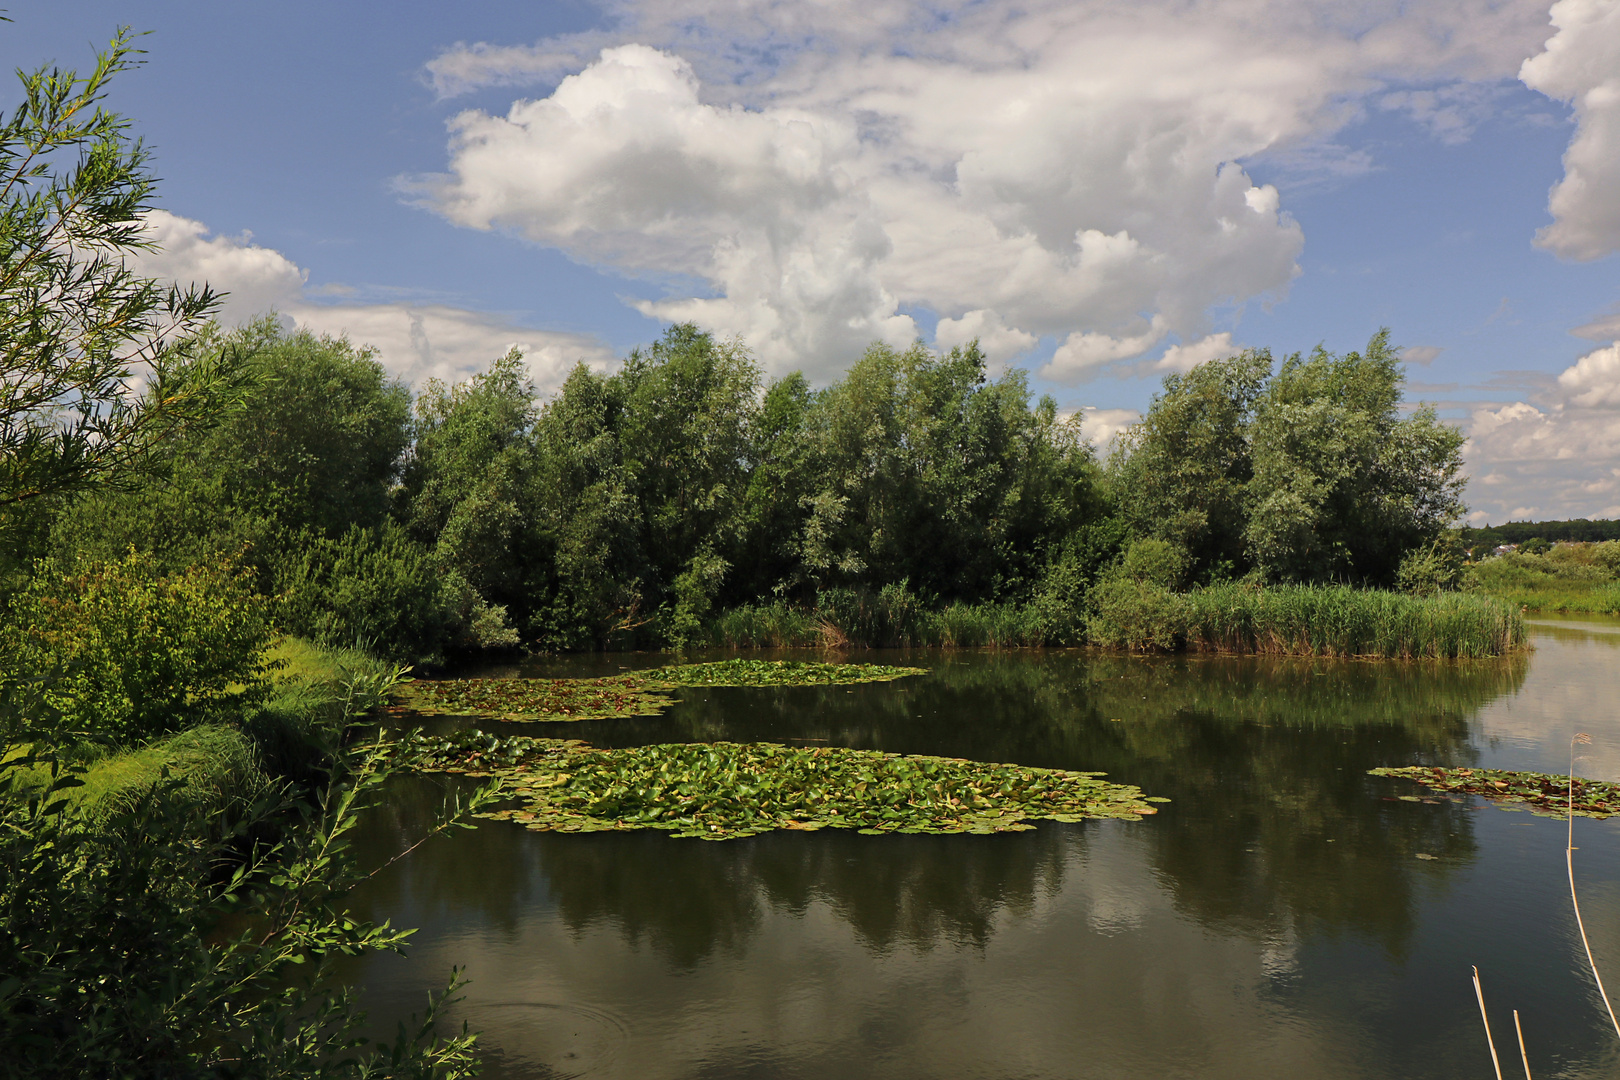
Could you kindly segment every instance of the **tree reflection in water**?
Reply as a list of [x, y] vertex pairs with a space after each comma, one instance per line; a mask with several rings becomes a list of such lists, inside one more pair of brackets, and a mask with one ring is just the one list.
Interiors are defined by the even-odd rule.
[[[989, 837], [778, 834], [721, 843], [677, 841], [658, 833], [575, 836], [536, 834], [498, 822], [436, 841], [375, 883], [363, 896], [368, 916], [423, 921], [468, 908], [505, 927], [535, 902], [549, 903], [574, 931], [609, 920], [631, 945], [649, 944], [679, 966], [744, 946], [767, 905], [796, 914], [823, 900], [873, 949], [989, 940], [999, 912], [1028, 912], [1038, 896], [1057, 892], [1096, 828], [1121, 828], [1145, 846], [1145, 856], [1178, 910], [1210, 927], [1267, 942], [1324, 929], [1367, 934], [1398, 955], [1408, 946], [1418, 883], [1442, 881], [1474, 851], [1473, 821], [1462, 807], [1417, 805], [1393, 799], [1394, 785], [1365, 775], [1370, 767], [1411, 762], [1469, 764], [1468, 717], [1524, 681], [1527, 660], [1407, 664], [1182, 657], [1136, 658], [1080, 652], [974, 653], [905, 655], [933, 670], [924, 679], [856, 687], [689, 690], [669, 717], [568, 724], [567, 734], [604, 745], [717, 739], [811, 742], [1106, 772], [1171, 800], [1157, 818], [1134, 824], [1041, 825], [1035, 832]], [[398, 785], [361, 837], [367, 860], [380, 862], [424, 827], [444, 782], [413, 778]], [[552, 733], [559, 725], [503, 725], [502, 730]]]

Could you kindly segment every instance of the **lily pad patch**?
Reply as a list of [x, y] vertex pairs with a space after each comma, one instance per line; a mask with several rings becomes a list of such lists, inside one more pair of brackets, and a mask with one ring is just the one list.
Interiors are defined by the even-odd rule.
[[421, 714], [474, 715], [509, 721], [571, 721], [657, 714], [673, 704], [664, 685], [653, 686], [638, 676], [628, 675], [589, 679], [485, 679], [418, 680], [401, 684], [395, 699], [403, 707]]
[[1035, 820], [1139, 819], [1167, 800], [1145, 797], [1139, 788], [1103, 781], [1100, 774], [831, 747], [794, 747], [768, 743], [694, 743], [603, 749], [572, 740], [499, 738], [477, 731], [438, 738], [413, 735], [398, 745], [414, 768], [499, 779], [518, 805], [480, 816], [513, 821], [538, 831], [581, 832], [658, 829], [677, 836], [721, 840], [780, 830], [856, 829], [863, 833], [994, 833], [1032, 829]]
[[649, 679], [667, 681], [670, 685], [728, 687], [767, 686], [842, 685], [889, 681], [909, 676], [926, 674], [927, 669], [862, 663], [836, 663], [771, 660], [735, 659], [725, 661], [671, 666], [647, 672]]
[[[1518, 771], [1415, 766], [1411, 767], [1372, 769], [1371, 774], [1409, 779], [1433, 790], [1449, 793], [1476, 795], [1510, 810], [1528, 810], [1540, 816], [1564, 817], [1570, 810], [1571, 783], [1570, 776]], [[1620, 812], [1620, 785], [1576, 777], [1573, 781], [1573, 812], [1576, 816], [1602, 819]], [[1401, 796], [1409, 801], [1419, 801], [1412, 797]]]
[[925, 673], [925, 669], [871, 664], [842, 664], [738, 659], [711, 663], [677, 665], [593, 679], [483, 678], [408, 681], [395, 692], [397, 705], [420, 714], [478, 716], [507, 721], [570, 721], [656, 715], [674, 704], [671, 692], [682, 687], [714, 687], [844, 685], [891, 680]]

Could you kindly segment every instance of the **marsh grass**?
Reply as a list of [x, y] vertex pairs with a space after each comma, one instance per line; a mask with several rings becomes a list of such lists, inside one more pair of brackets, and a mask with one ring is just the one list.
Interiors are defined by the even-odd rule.
[[872, 595], [845, 590], [828, 591], [816, 607], [800, 607], [779, 601], [766, 605], [745, 605], [723, 613], [709, 624], [706, 637], [711, 645], [738, 649], [800, 647], [841, 648], [925, 647], [947, 648], [968, 647], [1009, 648], [1078, 644], [1077, 636], [1062, 633], [1044, 610], [1034, 604], [957, 602], [940, 608], [926, 608], [902, 588], [892, 586]]
[[1400, 593], [1336, 586], [1255, 586], [1232, 582], [1178, 594], [1147, 583], [1116, 580], [1099, 589], [1098, 611], [1088, 625], [1094, 643], [1139, 651], [1187, 650], [1220, 653], [1337, 657], [1416, 658], [1479, 658], [1503, 655], [1523, 648], [1526, 631], [1519, 611], [1494, 598], [1453, 592], [1424, 597]]

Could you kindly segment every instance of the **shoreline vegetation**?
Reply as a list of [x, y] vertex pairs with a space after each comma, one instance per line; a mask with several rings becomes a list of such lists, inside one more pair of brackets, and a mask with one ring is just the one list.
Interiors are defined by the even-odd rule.
[[1534, 540], [1520, 546], [1518, 550], [1486, 558], [1468, 568], [1463, 582], [1466, 588], [1526, 610], [1563, 613], [1620, 614], [1620, 541], [1548, 543]]
[[882, 593], [850, 619], [842, 609], [798, 608], [783, 603], [728, 611], [709, 625], [706, 644], [733, 649], [813, 647], [830, 648], [980, 647], [1001, 648], [1090, 645], [1132, 652], [1197, 652], [1234, 655], [1383, 658], [1484, 658], [1509, 654], [1525, 648], [1525, 628], [1519, 608], [1496, 597], [1463, 593], [1438, 593], [1426, 596], [1344, 586], [1302, 586], [1225, 583], [1179, 592], [1145, 581], [1115, 580], [1099, 587], [1092, 613], [1082, 628], [1055, 625], [1037, 605], [956, 604], [932, 611], [902, 597], [898, 604]]

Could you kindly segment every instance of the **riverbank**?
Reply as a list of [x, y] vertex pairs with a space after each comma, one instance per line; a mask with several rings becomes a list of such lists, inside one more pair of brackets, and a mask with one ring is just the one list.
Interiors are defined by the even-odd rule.
[[1466, 583], [1468, 589], [1504, 601], [1522, 610], [1579, 613], [1620, 613], [1620, 582], [1615, 579], [1612, 553], [1608, 544], [1561, 544], [1541, 554], [1513, 552], [1481, 561], [1467, 570]]

